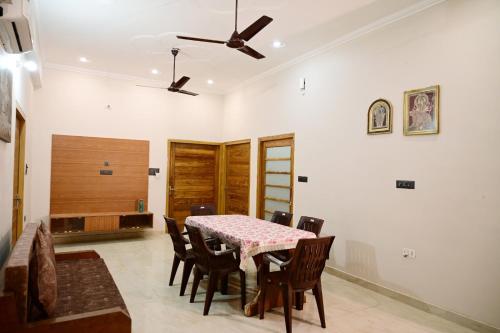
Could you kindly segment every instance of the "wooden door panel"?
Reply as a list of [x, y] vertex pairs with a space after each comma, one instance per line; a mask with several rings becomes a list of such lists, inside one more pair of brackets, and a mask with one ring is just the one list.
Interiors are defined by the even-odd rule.
[[168, 216], [175, 218], [180, 228], [183, 229], [185, 218], [190, 215], [190, 207], [196, 204], [213, 203], [217, 208], [219, 185], [219, 145], [191, 143], [180, 143], [170, 142], [170, 149], [169, 180], [169, 189], [168, 197], [169, 203]]
[[248, 215], [249, 211], [249, 192], [250, 170], [250, 142], [243, 142], [245, 143], [233, 144], [227, 144], [225, 148], [225, 178], [224, 183], [225, 187], [224, 200], [224, 206], [225, 214], [239, 214]]
[[15, 142], [14, 169], [14, 175], [13, 196], [13, 200], [12, 223], [12, 242], [14, 245], [17, 240], [18, 231], [19, 225], [19, 211], [20, 207], [19, 200], [19, 182], [20, 144], [20, 133], [21, 129], [20, 126], [20, 122], [16, 118], [15, 135]]
[[13, 197], [12, 220], [12, 245], [14, 245], [19, 237], [20, 237], [23, 230], [24, 216], [24, 184], [25, 162], [25, 149], [26, 127], [25, 120], [19, 110], [16, 110], [15, 132], [14, 143], [14, 156], [13, 185]]

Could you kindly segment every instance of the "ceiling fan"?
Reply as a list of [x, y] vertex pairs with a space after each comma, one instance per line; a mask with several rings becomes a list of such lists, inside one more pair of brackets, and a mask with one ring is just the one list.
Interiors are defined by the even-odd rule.
[[180, 50], [181, 49], [175, 48], [174, 47], [171, 51], [174, 57], [173, 72], [173, 80], [171, 84], [168, 88], [156, 87], [140, 85], [137, 86], [144, 87], [161, 89], [165, 89], [171, 92], [185, 94], [193, 96], [197, 96], [199, 94], [184, 90], [180, 89], [191, 79], [188, 77], [184, 76], [176, 82], [175, 80], [176, 74], [176, 58]]
[[250, 47], [245, 45], [245, 41], [248, 41], [252, 38], [269, 24], [273, 21], [273, 19], [265, 15], [260, 18], [239, 34], [237, 27], [238, 19], [238, 0], [236, 0], [235, 23], [235, 29], [228, 41], [198, 38], [182, 36], [177, 36], [177, 38], [187, 40], [212, 43], [223, 44], [230, 48], [236, 49], [241, 52], [246, 54], [254, 58], [259, 59], [265, 58], [266, 57]]

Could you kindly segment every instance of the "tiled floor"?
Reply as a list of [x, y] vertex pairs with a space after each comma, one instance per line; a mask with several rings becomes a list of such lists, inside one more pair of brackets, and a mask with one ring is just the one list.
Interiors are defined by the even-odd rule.
[[[248, 318], [243, 315], [239, 307], [238, 290], [231, 290], [232, 295], [224, 296], [216, 293], [209, 316], [203, 318], [204, 284], [200, 287], [194, 304], [189, 304], [189, 296], [178, 297], [182, 264], [177, 274], [174, 286], [169, 287], [168, 282], [173, 254], [170, 238], [161, 232], [154, 232], [144, 239], [124, 240], [118, 241], [57, 246], [56, 252], [89, 249], [95, 249], [105, 260], [123, 296], [132, 317], [133, 333], [172, 332], [232, 332], [285, 332], [284, 320], [281, 309], [267, 313], [265, 320], [260, 320], [256, 317]], [[376, 333], [380, 332], [397, 333], [438, 332], [473, 332], [473, 331], [411, 307], [356, 285], [324, 273], [323, 282], [327, 328], [321, 328], [315, 303], [311, 294], [302, 311], [293, 310], [293, 332], [301, 332]], [[247, 282], [248, 287], [255, 283], [255, 273], [250, 273]], [[192, 288], [188, 285], [188, 293]]]

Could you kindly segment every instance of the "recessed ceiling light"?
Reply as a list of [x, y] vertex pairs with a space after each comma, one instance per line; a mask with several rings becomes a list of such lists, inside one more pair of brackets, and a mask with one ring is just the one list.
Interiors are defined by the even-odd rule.
[[272, 46], [275, 48], [281, 48], [285, 46], [286, 45], [282, 42], [278, 40], [274, 40]]
[[152, 74], [156, 75], [160, 73], [158, 69], [152, 69], [151, 72]]
[[37, 63], [33, 61], [28, 61], [24, 63], [24, 69], [25, 67], [27, 71], [33, 72], [37, 71], [38, 67]]
[[208, 79], [207, 82], [207, 84], [212, 85], [214, 84], [214, 81], [212, 79]]
[[89, 61], [90, 60], [85, 57], [81, 57], [80, 56], [79, 61], [83, 63], [88, 63]]

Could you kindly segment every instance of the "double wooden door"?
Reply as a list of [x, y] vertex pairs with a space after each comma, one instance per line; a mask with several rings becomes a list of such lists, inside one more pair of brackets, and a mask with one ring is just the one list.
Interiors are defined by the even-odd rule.
[[249, 214], [250, 160], [250, 139], [225, 143], [214, 143], [179, 141], [169, 141], [169, 163], [167, 197], [167, 215], [176, 220], [181, 231], [184, 227], [185, 218], [190, 215], [190, 206], [197, 204], [214, 204], [219, 214]]

